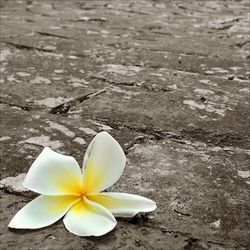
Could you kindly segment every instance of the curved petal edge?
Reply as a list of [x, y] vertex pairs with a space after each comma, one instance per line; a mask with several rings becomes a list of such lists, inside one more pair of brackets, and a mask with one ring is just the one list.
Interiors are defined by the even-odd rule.
[[98, 193], [111, 186], [119, 179], [123, 172], [125, 167], [126, 161], [126, 157], [121, 147], [117, 141], [110, 135], [106, 132], [99, 132], [94, 138], [88, 147], [84, 157], [83, 166], [84, 183], [84, 187], [85, 193]]
[[83, 184], [83, 180], [81, 170], [77, 162], [73, 157], [63, 155], [55, 152], [46, 146], [31, 166], [29, 170], [23, 183], [24, 186], [29, 189], [40, 194], [47, 195], [78, 195], [82, 190]]
[[106, 192], [108, 193], [101, 193], [96, 195], [92, 195], [88, 196], [88, 199], [92, 201], [100, 204], [108, 209], [114, 216], [119, 217], [132, 217], [138, 213], [141, 212], [150, 212], [156, 209], [156, 207], [157, 207], [155, 202], [147, 198], [137, 195], [132, 194], [124, 193]]
[[79, 201], [79, 197], [73, 196], [49, 196], [41, 195], [30, 202], [21, 209], [16, 214], [9, 223], [8, 227], [12, 228], [27, 229], [35, 229], [45, 227], [50, 225], [57, 221], [66, 214], [69, 209], [77, 202]]
[[113, 215], [104, 207], [85, 198], [79, 202], [72, 207], [66, 215], [63, 220], [66, 228], [72, 233], [79, 236], [100, 236], [105, 234], [111, 231], [115, 227], [117, 223]]

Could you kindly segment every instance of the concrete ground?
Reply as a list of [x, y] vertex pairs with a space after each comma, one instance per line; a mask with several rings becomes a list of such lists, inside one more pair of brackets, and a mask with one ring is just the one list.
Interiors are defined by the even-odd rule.
[[[250, 240], [250, 210], [249, 187], [250, 183], [249, 86], [250, 73], [249, 66], [250, 53], [249, 14], [249, 2], [245, 0], [190, 0], [186, 1], [172, 0], [98, 0], [88, 1], [44, 0], [38, 1], [26, 0], [1, 0], [1, 91], [0, 95], [1, 125], [0, 136], [1, 150], [0, 249], [58, 249], [62, 250], [99, 249], [133, 249], [238, 250], [249, 249]], [[16, 212], [35, 196], [21, 186], [22, 179], [32, 163], [45, 145], [58, 152], [73, 156], [81, 163], [86, 147], [96, 133], [105, 129], [119, 141], [126, 153], [127, 165], [123, 176], [111, 190], [140, 194], [155, 200], [159, 208], [153, 213], [139, 215], [131, 219], [118, 219], [118, 225], [113, 231], [102, 237], [80, 237], [70, 234], [64, 227], [62, 221], [41, 230], [9, 230], [7, 225]]]

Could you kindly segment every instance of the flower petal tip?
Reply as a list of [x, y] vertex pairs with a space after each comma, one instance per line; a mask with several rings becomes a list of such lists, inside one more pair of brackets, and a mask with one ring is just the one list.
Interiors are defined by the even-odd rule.
[[16, 216], [14, 216], [11, 220], [8, 225], [9, 228], [19, 228], [17, 223], [16, 222]]
[[12, 221], [10, 221], [10, 223], [8, 225], [9, 228], [14, 228], [13, 224], [12, 226]]
[[85, 233], [77, 232], [74, 230], [68, 227], [67, 228], [65, 224], [65, 226], [68, 231], [73, 234], [77, 236], [84, 237], [93, 237], [91, 236], [97, 237], [102, 236], [112, 231], [113, 231], [113, 230], [116, 226], [117, 225], [117, 221], [115, 221], [114, 224], [114, 226], [105, 231], [99, 232]]
[[156, 210], [157, 206], [155, 202], [153, 201], [152, 200], [152, 205], [150, 213], [151, 212], [153, 211]]
[[8, 228], [17, 229], [25, 229], [19, 225], [18, 224], [15, 220], [15, 218], [14, 216], [10, 222], [9, 221]]
[[151, 204], [147, 204], [149, 205], [143, 209], [140, 209], [142, 210], [136, 213], [135, 214], [135, 215], [139, 213], [139, 212], [148, 213], [152, 212], [156, 210], [157, 206], [155, 202], [151, 200], [148, 201], [151, 201]]

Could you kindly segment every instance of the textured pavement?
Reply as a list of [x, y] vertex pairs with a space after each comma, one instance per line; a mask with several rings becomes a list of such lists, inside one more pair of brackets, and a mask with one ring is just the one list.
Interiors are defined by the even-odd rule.
[[[245, 0], [211, 1], [194, 0], [182, 1], [175, 0], [88, 1], [44, 0], [40, 1], [2, 0], [1, 4], [1, 70], [0, 109], [1, 113], [0, 148], [1, 155], [0, 206], [0, 249], [58, 249], [62, 250], [99, 249], [122, 249], [247, 250], [250, 243], [250, 201], [249, 196], [250, 174], [250, 137], [249, 90], [250, 69], [249, 1]], [[24, 174], [45, 145], [58, 152], [75, 157], [80, 164], [87, 146], [97, 132], [107, 130], [122, 145], [127, 157], [127, 164], [123, 177], [109, 190], [133, 193], [148, 197], [156, 201], [158, 208], [152, 213], [139, 215], [131, 219], [118, 219], [118, 225], [113, 231], [102, 237], [80, 237], [70, 234], [64, 227], [62, 221], [41, 230], [9, 230], [7, 225], [16, 212], [35, 196], [21, 186]]]

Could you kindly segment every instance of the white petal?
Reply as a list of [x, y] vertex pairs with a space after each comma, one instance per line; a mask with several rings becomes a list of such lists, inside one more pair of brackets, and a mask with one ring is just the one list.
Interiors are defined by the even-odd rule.
[[73, 206], [69, 211], [64, 218], [63, 222], [64, 222], [66, 228], [72, 233], [81, 236], [98, 236], [103, 235], [110, 231], [115, 227], [117, 222], [111, 213], [105, 208], [100, 205], [88, 200], [88, 199], [84, 198], [84, 200], [82, 200]]
[[130, 194], [124, 193], [118, 193], [109, 192], [105, 193], [101, 193], [97, 195], [94, 195], [88, 196], [88, 199], [99, 204], [100, 204], [105, 207], [110, 211], [111, 211], [114, 216], [121, 217], [132, 217], [136, 214], [140, 212], [148, 212], [152, 211], [156, 209], [156, 203], [151, 200], [147, 198], [137, 195]]
[[88, 148], [84, 157], [83, 167], [84, 177], [84, 185], [85, 193], [97, 193], [113, 185], [121, 176], [125, 166], [126, 162], [126, 158], [124, 153], [121, 147], [117, 141], [110, 135], [106, 132], [102, 132], [97, 134], [90, 144]]
[[41, 228], [52, 224], [61, 218], [70, 208], [74, 204], [80, 200], [80, 198], [76, 196], [49, 196], [41, 195], [29, 203], [20, 210], [17, 213], [13, 218], [9, 224], [9, 227], [14, 228], [33, 229], [37, 228]]
[[80, 168], [77, 162], [73, 157], [67, 156], [57, 153], [46, 147], [41, 153], [35, 161], [30, 168], [24, 181], [23, 185], [29, 189], [38, 193], [46, 195], [59, 195], [74, 194], [78, 194], [82, 192], [82, 176]]

